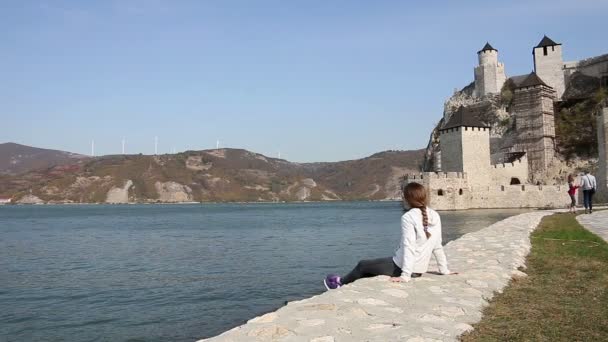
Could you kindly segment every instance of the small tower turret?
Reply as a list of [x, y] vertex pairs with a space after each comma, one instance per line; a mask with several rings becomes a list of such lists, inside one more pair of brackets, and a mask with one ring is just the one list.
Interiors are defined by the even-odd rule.
[[499, 94], [506, 79], [504, 68], [504, 64], [498, 62], [498, 51], [487, 42], [483, 48], [477, 52], [478, 56], [478, 66], [474, 69], [475, 83], [475, 95], [478, 97], [482, 97], [489, 94]]
[[562, 54], [562, 48], [560, 43], [557, 43], [545, 35], [539, 43], [538, 45], [533, 48], [534, 66], [534, 71], [546, 84], [554, 89], [556, 93], [557, 100], [561, 99], [565, 89], [564, 68], [564, 64]]
[[494, 48], [487, 42], [483, 48], [477, 52], [478, 56], [478, 64], [481, 65], [494, 65], [498, 64], [498, 52], [499, 51]]

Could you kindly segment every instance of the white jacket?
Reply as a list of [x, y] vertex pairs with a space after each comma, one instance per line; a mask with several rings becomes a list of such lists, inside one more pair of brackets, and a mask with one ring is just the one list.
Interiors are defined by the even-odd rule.
[[422, 213], [420, 209], [411, 209], [402, 216], [401, 221], [401, 228], [402, 234], [399, 246], [395, 253], [393, 260], [402, 270], [402, 278], [409, 279], [412, 273], [423, 273], [427, 272], [431, 255], [435, 256], [441, 274], [446, 274], [450, 273], [447, 264], [447, 260], [442, 245], [442, 233], [441, 220], [439, 214], [433, 210], [427, 207], [428, 219], [428, 230], [431, 235], [428, 239], [424, 231]]

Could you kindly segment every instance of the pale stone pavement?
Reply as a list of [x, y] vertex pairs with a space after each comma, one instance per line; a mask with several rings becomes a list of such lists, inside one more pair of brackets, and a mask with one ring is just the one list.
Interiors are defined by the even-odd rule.
[[587, 229], [607, 241], [608, 241], [608, 210], [604, 210], [602, 211], [597, 211], [592, 214], [582, 214], [577, 217], [578, 222], [582, 225]]
[[[387, 277], [368, 278], [308, 299], [292, 302], [278, 310], [253, 319], [243, 325], [204, 341], [222, 342], [233, 341], [295, 341], [318, 342], [367, 341], [406, 341], [413, 342], [436, 341], [454, 341], [464, 332], [481, 319], [481, 311], [495, 292], [501, 292], [512, 277], [526, 277], [520, 270], [531, 247], [529, 236], [544, 216], [551, 215], [554, 211], [537, 211], [512, 217], [448, 243], [445, 248], [451, 270], [460, 272], [459, 275], [440, 276], [428, 273], [408, 283], [402, 284], [389, 282]], [[599, 212], [588, 217], [602, 220]], [[321, 285], [323, 275], [319, 274], [319, 281]], [[429, 270], [436, 270], [434, 263]]]

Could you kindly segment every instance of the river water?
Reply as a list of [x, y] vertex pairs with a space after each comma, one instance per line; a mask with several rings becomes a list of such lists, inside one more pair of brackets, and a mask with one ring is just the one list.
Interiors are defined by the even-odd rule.
[[[341, 202], [337, 203], [267, 204], [111, 205], [25, 206], [0, 206], [0, 336], [7, 341], [190, 341], [218, 334], [260, 314], [276, 309], [288, 301], [305, 298], [325, 291], [321, 281], [326, 273], [346, 273], [359, 259], [391, 256], [399, 238], [401, 209], [397, 202]], [[442, 212], [444, 243], [523, 211], [511, 210]]]

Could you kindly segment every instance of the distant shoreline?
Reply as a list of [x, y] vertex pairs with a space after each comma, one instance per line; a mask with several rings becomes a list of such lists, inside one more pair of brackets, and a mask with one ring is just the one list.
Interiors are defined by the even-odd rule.
[[397, 199], [385, 199], [381, 200], [342, 200], [320, 201], [280, 201], [276, 202], [272, 201], [220, 201], [198, 202], [194, 201], [184, 202], [139, 202], [117, 203], [107, 203], [85, 202], [47, 203], [9, 203], [0, 205], [0, 207], [5, 206], [45, 206], [68, 205], [122, 205], [171, 205], [198, 204], [202, 205], [209, 204], [293, 204], [316, 203], [338, 203], [361, 202], [401, 202]]

